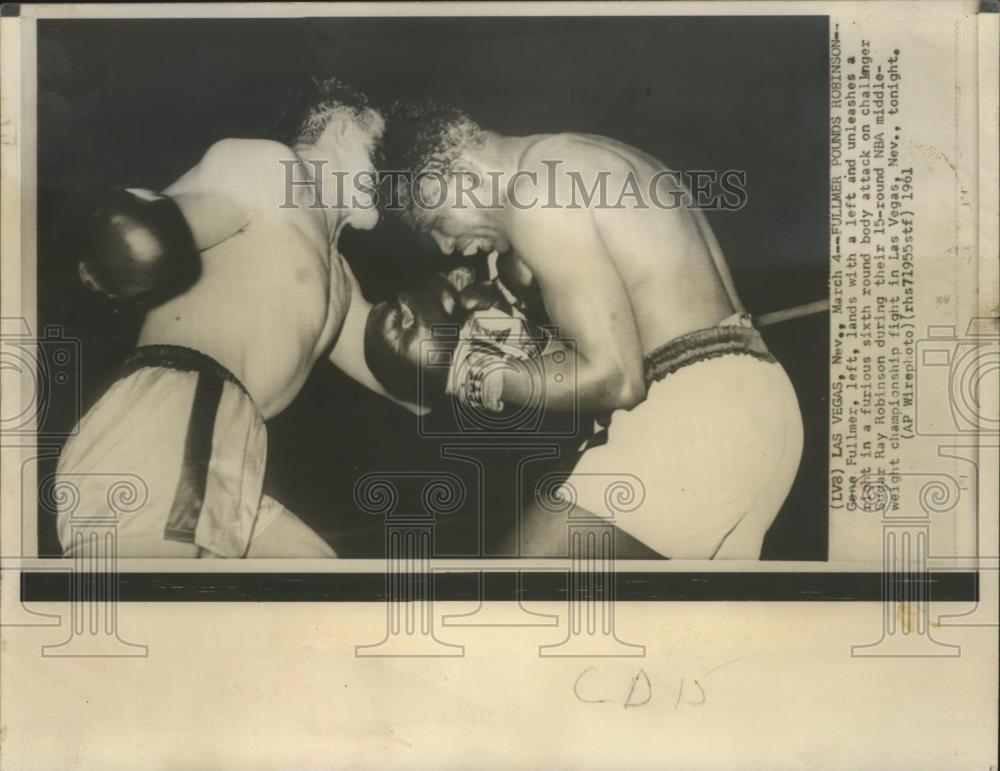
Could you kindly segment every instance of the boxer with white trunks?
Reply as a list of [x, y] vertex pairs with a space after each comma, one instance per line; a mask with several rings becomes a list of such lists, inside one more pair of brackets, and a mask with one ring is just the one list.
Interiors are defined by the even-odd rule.
[[[609, 518], [604, 496], [608, 479], [628, 473], [640, 480], [642, 503], [615, 518], [616, 526], [662, 556], [673, 558], [759, 558], [763, 539], [795, 480], [802, 449], [802, 421], [793, 387], [744, 312], [727, 265], [702, 212], [690, 205], [656, 206], [612, 193], [611, 205], [594, 190], [652, 190], [660, 201], [689, 200], [690, 195], [658, 159], [607, 137], [577, 134], [506, 136], [483, 129], [463, 111], [439, 103], [406, 102], [392, 110], [386, 137], [386, 165], [396, 172], [404, 218], [416, 229], [430, 233], [445, 254], [499, 251], [509, 290], [544, 312], [569, 344], [542, 354], [536, 367], [497, 367], [482, 357], [468, 361], [452, 392], [476, 408], [489, 411], [524, 403], [543, 392], [546, 409], [611, 414], [605, 444], [589, 446], [563, 488], [581, 510]], [[545, 555], [567, 553], [567, 518], [537, 509], [520, 524], [519, 553]]]
[[[292, 122], [284, 142], [230, 138], [213, 144], [198, 164], [163, 191], [117, 190], [107, 196], [97, 210], [79, 265], [82, 280], [104, 294], [145, 304], [148, 308], [135, 349], [120, 377], [82, 419], [59, 458], [56, 479], [76, 488], [76, 494], [61, 496], [57, 520], [60, 541], [67, 556], [88, 550], [94, 544], [87, 524], [108, 515], [107, 487], [114, 475], [139, 481], [145, 501], [136, 511], [122, 512], [117, 527], [119, 557], [331, 557], [335, 551], [317, 534], [262, 491], [267, 449], [265, 421], [283, 410], [298, 393], [315, 362], [323, 355], [359, 383], [389, 397], [365, 364], [364, 331], [371, 308], [336, 245], [344, 227], [372, 229], [380, 216], [364, 180], [373, 178], [372, 156], [384, 128], [383, 118], [362, 96], [334, 79], [317, 82]], [[315, 173], [339, 172], [349, 184], [344, 201], [323, 201]]]

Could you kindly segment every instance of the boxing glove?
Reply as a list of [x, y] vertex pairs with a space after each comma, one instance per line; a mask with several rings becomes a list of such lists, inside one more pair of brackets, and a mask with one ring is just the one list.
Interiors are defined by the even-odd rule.
[[450, 355], [457, 343], [461, 322], [461, 313], [457, 290], [444, 276], [435, 275], [421, 286], [401, 292], [394, 301], [379, 303], [372, 308], [366, 323], [364, 346], [365, 360], [371, 372], [389, 394], [403, 401], [425, 404], [444, 397], [451, 362]]
[[461, 292], [469, 286], [477, 281], [477, 276], [476, 271], [473, 267], [466, 265], [457, 265], [442, 274], [453, 286], [457, 291]]
[[511, 303], [505, 296], [503, 291], [496, 281], [480, 279], [476, 269], [472, 265], [458, 264], [447, 270], [439, 271], [457, 291], [460, 303], [466, 312], [470, 313], [477, 310], [500, 309], [507, 313], [511, 312]]
[[180, 293], [192, 285], [200, 275], [201, 263], [192, 233], [180, 209], [171, 198], [147, 190], [131, 189], [115, 189], [104, 195], [98, 202], [84, 242], [78, 266], [80, 277], [87, 286], [110, 297], [134, 300], [141, 303], [153, 303]]
[[506, 314], [512, 314], [512, 307], [498, 286], [493, 282], [477, 281], [466, 286], [459, 294], [459, 300], [464, 311], [470, 313], [482, 310], [498, 310]]
[[466, 319], [459, 333], [459, 340], [451, 356], [452, 363], [445, 391], [461, 402], [482, 411], [496, 413], [504, 410], [503, 393], [503, 371], [522, 362], [544, 356], [551, 342], [549, 333], [521, 317], [502, 312], [497, 309], [475, 311]]
[[496, 259], [496, 280], [502, 288], [501, 292], [512, 299], [512, 305], [527, 317], [539, 324], [547, 324], [549, 320], [544, 305], [542, 292], [532, 272], [527, 265], [511, 252], [498, 255]]

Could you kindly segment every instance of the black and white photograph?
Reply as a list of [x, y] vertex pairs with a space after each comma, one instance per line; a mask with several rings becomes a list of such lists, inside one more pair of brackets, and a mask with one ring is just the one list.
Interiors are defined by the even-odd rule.
[[364, 506], [368, 480], [386, 475], [402, 511], [421, 510], [421, 480], [439, 480], [449, 501], [431, 510], [434, 558], [567, 557], [570, 525], [591, 518], [622, 560], [825, 560], [827, 556], [829, 95], [826, 17], [74, 20], [44, 21], [38, 25], [38, 323], [79, 342], [78, 398], [52, 398], [41, 431], [67, 440], [39, 466], [38, 548], [40, 556], [71, 556], [91, 543], [86, 525], [106, 508], [108, 480], [123, 474], [145, 503], [117, 521], [118, 557], [383, 558], [387, 547], [386, 519]]
[[637, 0], [633, 2], [467, 2], [0, 4], [0, 768], [23, 771], [378, 769], [876, 769], [996, 769], [1000, 600], [1000, 4], [995, 0]]

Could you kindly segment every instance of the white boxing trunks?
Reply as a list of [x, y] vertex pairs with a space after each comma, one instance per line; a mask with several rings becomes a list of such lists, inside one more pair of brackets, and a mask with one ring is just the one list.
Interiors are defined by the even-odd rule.
[[200, 556], [205, 557], [328, 557], [336, 555], [320, 537], [278, 503], [262, 494], [267, 445], [266, 427], [258, 409], [237, 378], [207, 355], [181, 346], [155, 345], [139, 347], [126, 362], [123, 374], [82, 419], [77, 434], [66, 443], [57, 465], [56, 480], [72, 489], [74, 494], [60, 496], [57, 517], [59, 539], [65, 554], [71, 556], [88, 545], [88, 524], [109, 518], [108, 488], [116, 478], [130, 480], [137, 486], [135, 510], [115, 512], [118, 557]]
[[[803, 431], [797, 397], [784, 369], [770, 353], [748, 317], [738, 313], [715, 327], [683, 335], [646, 356], [647, 399], [631, 410], [613, 412], [603, 445], [592, 440], [566, 483], [572, 488], [564, 493], [580, 507], [601, 517], [614, 517], [615, 525], [666, 557], [683, 559], [734, 558], [759, 559], [762, 541], [789, 492], [801, 459]], [[625, 495], [619, 512], [610, 511], [605, 496], [616, 477], [635, 487], [633, 496]]]

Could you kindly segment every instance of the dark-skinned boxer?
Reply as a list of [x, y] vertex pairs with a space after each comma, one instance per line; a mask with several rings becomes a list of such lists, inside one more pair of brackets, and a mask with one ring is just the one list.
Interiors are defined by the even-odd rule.
[[[434, 102], [407, 102], [395, 106], [386, 137], [386, 166], [395, 172], [404, 218], [416, 229], [430, 234], [446, 255], [496, 251], [513, 262], [506, 268], [516, 284], [535, 285], [549, 319], [573, 344], [568, 356], [543, 355], [536, 367], [502, 368], [487, 359], [472, 361], [451, 391], [477, 409], [492, 411], [505, 404], [522, 405], [541, 392], [547, 411], [566, 410], [612, 414], [605, 444], [587, 448], [565, 486], [566, 498], [591, 515], [610, 516], [604, 490], [609, 478], [626, 473], [637, 479], [631, 510], [615, 519], [616, 526], [666, 558], [759, 558], [764, 537], [787, 495], [797, 471], [802, 449], [802, 422], [793, 386], [745, 312], [723, 255], [705, 217], [671, 169], [647, 153], [607, 137], [571, 133], [506, 136], [484, 129], [460, 109]], [[520, 553], [557, 554], [567, 551], [566, 517], [541, 513], [522, 522]]]

